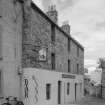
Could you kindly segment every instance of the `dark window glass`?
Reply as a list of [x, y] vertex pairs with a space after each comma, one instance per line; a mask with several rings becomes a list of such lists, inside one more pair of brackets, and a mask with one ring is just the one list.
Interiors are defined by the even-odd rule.
[[51, 25], [51, 41], [55, 41], [55, 26], [53, 25]]
[[79, 47], [77, 45], [77, 57], [79, 57]]
[[51, 84], [46, 84], [46, 98], [48, 101], [51, 97]]
[[71, 63], [69, 59], [68, 61], [68, 72], [70, 72], [71, 67]]
[[56, 69], [55, 68], [55, 54], [53, 52], [51, 55], [51, 60], [52, 70]]
[[77, 64], [77, 75], [79, 72], [79, 64]]

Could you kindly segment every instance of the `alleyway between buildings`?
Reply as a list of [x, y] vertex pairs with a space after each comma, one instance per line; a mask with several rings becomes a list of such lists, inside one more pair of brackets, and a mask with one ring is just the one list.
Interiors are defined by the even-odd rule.
[[105, 99], [98, 98], [90, 96], [85, 96], [80, 102], [79, 101], [77, 105], [105, 105]]

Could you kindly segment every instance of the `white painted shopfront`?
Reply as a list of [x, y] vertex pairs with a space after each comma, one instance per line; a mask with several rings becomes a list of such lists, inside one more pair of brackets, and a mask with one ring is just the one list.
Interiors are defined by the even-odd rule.
[[69, 104], [81, 99], [83, 95], [83, 76], [79, 75], [76, 75], [68, 73], [63, 73], [51, 71], [40, 69], [41, 70], [34, 68], [29, 68], [22, 70], [24, 71], [23, 78], [23, 100], [25, 104], [26, 105], [56, 105], [60, 104], [64, 105], [65, 104]]

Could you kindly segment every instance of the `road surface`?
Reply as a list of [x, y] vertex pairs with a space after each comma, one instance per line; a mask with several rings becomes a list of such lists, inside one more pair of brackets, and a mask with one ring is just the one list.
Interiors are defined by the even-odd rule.
[[76, 104], [81, 105], [105, 105], [105, 99], [103, 99], [95, 97], [89, 96], [85, 96], [81, 101]]

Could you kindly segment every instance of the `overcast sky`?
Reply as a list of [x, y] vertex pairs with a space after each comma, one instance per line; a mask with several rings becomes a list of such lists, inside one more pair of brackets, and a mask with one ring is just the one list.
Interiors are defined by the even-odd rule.
[[64, 21], [68, 20], [71, 26], [71, 35], [81, 43], [85, 48], [85, 65], [86, 67], [94, 69], [94, 68], [96, 65], [97, 59], [100, 57], [105, 57], [105, 0], [33, 0], [42, 10], [46, 11], [49, 5], [54, 4], [55, 4], [59, 14], [59, 25], [61, 25], [63, 21]]

